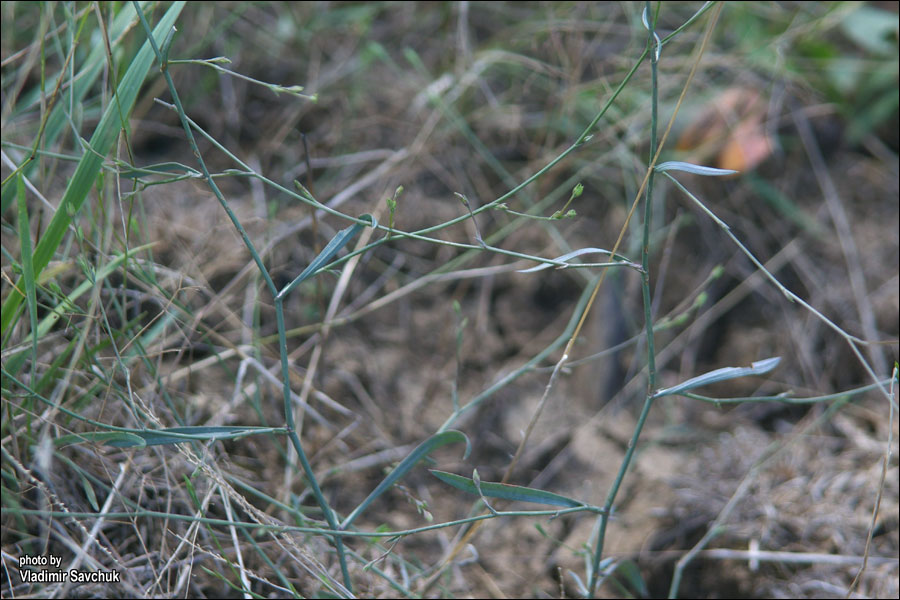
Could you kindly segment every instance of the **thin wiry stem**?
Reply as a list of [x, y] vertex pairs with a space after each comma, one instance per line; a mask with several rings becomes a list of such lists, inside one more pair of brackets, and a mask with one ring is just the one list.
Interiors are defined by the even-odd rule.
[[[194, 138], [191, 126], [182, 105], [175, 86], [167, 67], [167, 62], [156, 43], [149, 26], [138, 3], [133, 2], [137, 13], [160, 64], [160, 69], [166, 81], [187, 139], [203, 173], [205, 180], [241, 237], [257, 266], [275, 302], [283, 380], [284, 408], [288, 437], [297, 453], [311, 489], [331, 528], [338, 529], [334, 514], [319, 487], [315, 475], [295, 430], [291, 400], [290, 381], [282, 303], [275, 285], [263, 261], [239, 220], [230, 207], [216, 184], [207, 167]], [[345, 587], [352, 592], [352, 584], [341, 537], [331, 536], [340, 562]]]
[[[648, 174], [646, 189], [642, 244], [641, 248], [642, 262], [641, 284], [645, 323], [645, 333], [647, 344], [648, 374], [648, 385], [644, 404], [618, 473], [609, 492], [604, 506], [606, 511], [600, 515], [598, 537], [594, 551], [588, 588], [589, 594], [593, 597], [598, 583], [600, 567], [609, 515], [625, 474], [633, 456], [641, 432], [652, 405], [652, 392], [655, 388], [656, 374], [652, 306], [650, 290], [649, 253], [654, 174], [652, 167]], [[651, 3], [647, 0], [645, 11], [649, 33], [648, 47], [654, 48], [650, 53], [651, 77], [651, 116], [650, 139], [650, 161], [654, 160], [657, 154], [658, 100], [658, 72], [659, 42], [654, 30], [655, 21], [651, 16]]]

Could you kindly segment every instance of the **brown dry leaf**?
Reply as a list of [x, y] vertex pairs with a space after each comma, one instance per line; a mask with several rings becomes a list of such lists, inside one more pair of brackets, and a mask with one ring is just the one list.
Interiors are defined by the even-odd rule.
[[773, 152], [773, 145], [765, 130], [761, 118], [755, 118], [741, 122], [732, 132], [725, 145], [718, 154], [716, 166], [722, 169], [731, 169], [739, 171], [749, 171], [756, 167]]
[[724, 91], [703, 109], [700, 116], [681, 134], [676, 146], [678, 150], [691, 151], [690, 161], [706, 165], [714, 156], [713, 165], [718, 168], [747, 171], [756, 167], [772, 153], [773, 145], [766, 132], [764, 125], [766, 105], [759, 91], [744, 87], [733, 87]]

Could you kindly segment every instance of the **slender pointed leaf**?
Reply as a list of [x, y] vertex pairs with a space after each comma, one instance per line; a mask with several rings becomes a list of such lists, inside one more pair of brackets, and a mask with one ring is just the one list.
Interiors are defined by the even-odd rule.
[[506, 500], [512, 500], [530, 502], [570, 508], [586, 506], [585, 503], [547, 491], [515, 485], [481, 481], [477, 487], [472, 479], [451, 473], [437, 470], [429, 470], [433, 475], [442, 481], [456, 488], [474, 495], [498, 498]]
[[727, 169], [721, 169], [697, 165], [690, 163], [678, 161], [669, 161], [658, 165], [654, 168], [657, 172], [676, 171], [681, 171], [706, 176], [724, 176], [739, 173], [739, 171]]
[[[522, 270], [518, 270], [519, 273], [528, 273], [542, 270], [553, 267], [563, 267], [570, 266], [566, 261], [572, 258], [586, 254], [605, 254], [610, 255], [610, 251], [600, 248], [582, 248], [552, 259], [553, 263], [543, 263], [534, 267]], [[631, 265], [624, 257], [617, 255], [610, 257], [616, 260], [623, 261]]]
[[433, 435], [418, 446], [405, 458], [399, 464], [341, 524], [341, 529], [345, 529], [350, 526], [357, 517], [377, 498], [408, 472], [423, 458], [438, 448], [450, 443], [465, 442], [466, 448], [464, 458], [468, 457], [471, 448], [468, 438], [461, 432], [454, 430], [449, 430], [444, 432]]
[[750, 367], [727, 367], [715, 370], [693, 378], [675, 386], [658, 390], [653, 396], [654, 398], [681, 393], [705, 385], [751, 375], [759, 375], [764, 374], [774, 369], [780, 361], [780, 357], [774, 357], [754, 362]]
[[[318, 271], [327, 264], [330, 259], [354, 237], [365, 225], [358, 223], [354, 223], [353, 225], [338, 232], [319, 254], [301, 273], [301, 274], [279, 292], [278, 297], [282, 298], [285, 296], [303, 281], [313, 276]], [[368, 214], [364, 214], [359, 217], [362, 220], [369, 221], [370, 226], [377, 227], [377, 220], [372, 216]]]
[[629, 592], [636, 592], [638, 597], [646, 598], [650, 596], [646, 583], [643, 579], [639, 568], [635, 562], [625, 558], [616, 565], [615, 572], [626, 580], [630, 586]]
[[19, 283], [24, 283], [30, 324], [30, 329], [32, 333], [32, 360], [31, 375], [33, 381], [37, 357], [37, 337], [34, 333], [37, 329], [37, 305], [30, 228], [23, 175], [20, 171], [16, 176], [17, 182], [17, 196], [19, 232], [22, 268], [23, 276]]
[[119, 431], [106, 432], [98, 431], [74, 434], [70, 434], [58, 437], [53, 440], [55, 446], [60, 447], [69, 445], [89, 442], [92, 443], [103, 443], [118, 447], [146, 446], [146, 442], [141, 436], [131, 433]]
[[195, 169], [186, 165], [176, 162], [165, 162], [141, 167], [124, 164], [118, 171], [120, 177], [128, 179], [134, 179], [145, 176], [152, 175], [176, 175], [184, 177], [202, 177], [202, 173]]
[[586, 598], [590, 596], [590, 594], [582, 581], [578, 575], [574, 571], [569, 570], [565, 571], [574, 579], [579, 592], [582, 596]]
[[[137, 436], [144, 444], [138, 443], [131, 437], [119, 439], [115, 438], [104, 440], [106, 445], [123, 448], [137, 446], [167, 445], [192, 441], [202, 441], [228, 439], [235, 439], [250, 435], [262, 433], [275, 433], [284, 432], [284, 428], [239, 426], [188, 426], [186, 427], [177, 427], [155, 430], [137, 430], [129, 433], [130, 436]], [[106, 432], [96, 432], [92, 435], [99, 435]], [[92, 434], [80, 434], [86, 436]]]
[[95, 512], [99, 512], [100, 508], [99, 504], [97, 500], [96, 494], [89, 480], [82, 474], [80, 474], [81, 483], [85, 493], [92, 508]]

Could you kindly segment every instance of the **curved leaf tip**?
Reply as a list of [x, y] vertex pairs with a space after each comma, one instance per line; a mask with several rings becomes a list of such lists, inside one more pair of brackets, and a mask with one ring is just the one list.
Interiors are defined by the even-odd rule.
[[681, 171], [704, 176], [725, 176], [739, 173], [739, 171], [728, 169], [721, 169], [710, 167], [679, 161], [669, 161], [656, 165], [655, 169], [657, 172], [676, 171]]
[[652, 397], [656, 398], [668, 395], [679, 394], [698, 387], [746, 376], [753, 376], [765, 374], [773, 370], [780, 363], [781, 357], [773, 357], [753, 362], [750, 367], [726, 367], [714, 370], [692, 378], [672, 387], [658, 390]]
[[365, 213], [357, 217], [361, 220], [368, 221], [371, 227], [377, 227], [378, 223], [377, 219], [372, 215], [367, 213]]

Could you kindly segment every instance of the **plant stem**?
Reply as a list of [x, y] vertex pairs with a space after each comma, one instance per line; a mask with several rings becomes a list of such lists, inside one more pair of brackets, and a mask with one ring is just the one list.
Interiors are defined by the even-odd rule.
[[652, 198], [654, 175], [652, 164], [657, 159], [658, 91], [658, 67], [659, 47], [655, 38], [654, 23], [651, 13], [651, 3], [647, 0], [646, 5], [646, 13], [648, 17], [651, 76], [651, 122], [649, 159], [651, 164], [646, 186], [642, 247], [642, 265], [641, 282], [647, 344], [648, 364], [648, 384], [644, 404], [616, 478], [609, 491], [599, 523], [598, 536], [593, 558], [588, 589], [590, 597], [594, 596], [598, 582], [606, 529], [613, 505], [634, 453], [641, 432], [652, 405], [653, 398], [652, 393], [656, 383], [655, 353], [652, 308], [650, 289], [649, 258], [650, 231], [652, 214]]
[[[338, 529], [334, 515], [320, 489], [311, 466], [306, 456], [295, 430], [291, 400], [284, 319], [282, 300], [274, 283], [260, 256], [245, 230], [223, 196], [210, 173], [195, 141], [190, 124], [182, 105], [175, 86], [167, 67], [167, 61], [162, 55], [138, 3], [134, 2], [135, 9], [160, 64], [160, 68], [170, 91], [188, 141], [204, 175], [205, 180], [241, 237], [263, 277], [270, 292], [275, 299], [276, 314], [279, 336], [283, 384], [285, 419], [289, 438], [298, 455], [305, 474], [315, 497], [331, 529]], [[331, 536], [340, 562], [345, 587], [352, 592], [352, 583], [349, 573], [342, 541], [339, 537]]]

